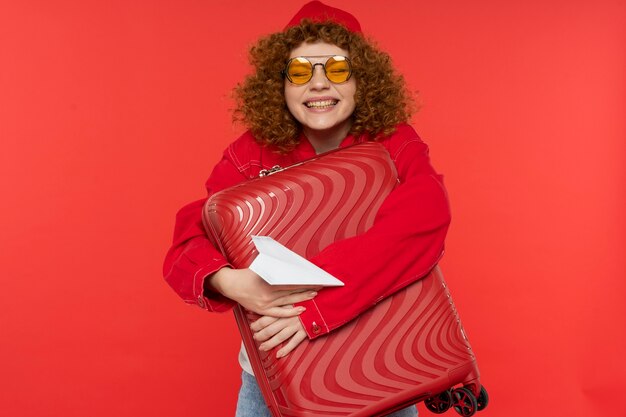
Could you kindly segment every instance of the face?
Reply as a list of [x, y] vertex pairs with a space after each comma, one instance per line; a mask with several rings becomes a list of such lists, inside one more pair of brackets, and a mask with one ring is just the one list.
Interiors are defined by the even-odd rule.
[[[349, 132], [352, 122], [351, 116], [355, 109], [356, 80], [354, 76], [344, 83], [336, 84], [328, 80], [322, 65], [316, 65], [313, 72], [313, 76], [308, 83], [301, 85], [296, 85], [285, 79], [284, 93], [288, 109], [298, 122], [300, 122], [307, 137], [323, 134], [327, 138], [343, 139]], [[302, 44], [291, 51], [290, 58], [302, 56], [308, 58], [313, 64], [320, 63], [325, 63], [328, 58], [318, 56], [337, 55], [349, 57], [348, 52], [335, 45], [322, 42]]]

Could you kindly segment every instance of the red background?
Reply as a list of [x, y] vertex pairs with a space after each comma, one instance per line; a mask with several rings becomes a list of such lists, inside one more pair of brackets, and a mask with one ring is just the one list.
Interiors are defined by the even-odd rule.
[[[232, 315], [210, 315], [179, 300], [161, 278], [161, 261], [170, 241], [176, 209], [203, 194], [203, 183], [224, 147], [242, 131], [230, 123], [230, 89], [248, 72], [246, 49], [260, 35], [280, 30], [304, 2], [264, 1], [213, 2], [193, 1], [3, 0], [0, 4], [0, 253], [2, 272], [0, 292], [0, 416], [232, 416], [239, 375], [236, 355], [239, 344]], [[506, 2], [492, 0], [427, 2], [410, 0], [388, 2], [336, 1], [331, 4], [354, 12], [366, 31], [392, 56], [423, 104], [412, 123], [430, 145], [434, 164], [445, 175], [454, 213], [443, 266], [493, 400], [482, 416], [624, 416], [626, 313], [625, 141], [626, 5], [620, 0], [570, 0]]]

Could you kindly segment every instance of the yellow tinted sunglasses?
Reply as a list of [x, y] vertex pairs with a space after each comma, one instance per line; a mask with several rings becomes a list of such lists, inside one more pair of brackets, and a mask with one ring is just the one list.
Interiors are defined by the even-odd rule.
[[[288, 61], [283, 74], [292, 84], [303, 85], [307, 83], [312, 79], [314, 70], [317, 65], [321, 65], [324, 69], [325, 74], [328, 80], [337, 84], [346, 82], [350, 79], [352, 72], [352, 66], [348, 57], [337, 55], [324, 55], [322, 56], [294, 57]], [[324, 63], [318, 62], [313, 64], [308, 58], [328, 58]]]

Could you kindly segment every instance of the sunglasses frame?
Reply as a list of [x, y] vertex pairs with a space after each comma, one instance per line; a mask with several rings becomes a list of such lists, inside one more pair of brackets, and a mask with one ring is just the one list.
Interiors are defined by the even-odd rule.
[[[315, 66], [321, 65], [324, 70], [324, 74], [329, 81], [334, 84], [342, 84], [348, 81], [351, 77], [353, 72], [352, 67], [351, 61], [348, 57], [341, 55], [335, 54], [333, 55], [303, 56], [299, 56], [291, 58], [288, 60], [284, 70], [281, 71], [282, 76], [288, 80], [291, 84], [298, 85], [304, 85], [311, 81], [313, 77], [315, 70]], [[344, 59], [340, 60], [347, 62], [348, 66], [349, 73], [345, 81], [339, 82], [335, 82], [331, 80], [328, 76], [326, 65], [330, 59], [336, 57], [340, 57]], [[294, 82], [289, 75], [288, 71], [289, 65], [296, 59], [303, 59], [307, 61], [311, 66], [311, 73], [309, 78], [305, 82], [299, 83]], [[329, 58], [323, 63], [319, 62], [315, 63], [311, 62], [309, 58]]]

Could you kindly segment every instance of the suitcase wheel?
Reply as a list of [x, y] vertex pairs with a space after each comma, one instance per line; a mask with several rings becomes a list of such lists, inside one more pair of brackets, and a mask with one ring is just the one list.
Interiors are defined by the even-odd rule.
[[474, 415], [478, 409], [477, 399], [474, 395], [469, 389], [465, 388], [458, 388], [453, 390], [453, 406], [455, 410], [459, 414], [464, 417], [469, 417]]
[[424, 402], [427, 409], [432, 412], [436, 414], [440, 414], [445, 412], [451, 407], [453, 402], [453, 398], [451, 390], [447, 390], [437, 395], [429, 398], [427, 398]]
[[484, 386], [481, 386], [480, 394], [477, 398], [477, 410], [480, 411], [484, 409], [488, 405], [489, 401], [489, 397], [487, 391]]

